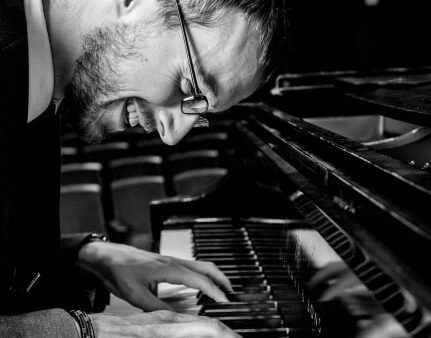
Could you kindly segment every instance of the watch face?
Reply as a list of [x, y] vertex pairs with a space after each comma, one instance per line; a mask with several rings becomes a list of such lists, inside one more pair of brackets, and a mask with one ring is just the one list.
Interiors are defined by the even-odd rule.
[[100, 241], [107, 242], [109, 241], [107, 236], [102, 234], [96, 233], [92, 233], [89, 238], [90, 241]]

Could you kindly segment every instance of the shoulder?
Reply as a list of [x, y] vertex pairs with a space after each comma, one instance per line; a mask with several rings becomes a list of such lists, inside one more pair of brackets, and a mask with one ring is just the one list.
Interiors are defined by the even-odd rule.
[[26, 103], [28, 92], [28, 49], [26, 21], [23, 0], [0, 0], [0, 103], [1, 113], [5, 113], [9, 107], [9, 102], [24, 101], [18, 105], [26, 111]]

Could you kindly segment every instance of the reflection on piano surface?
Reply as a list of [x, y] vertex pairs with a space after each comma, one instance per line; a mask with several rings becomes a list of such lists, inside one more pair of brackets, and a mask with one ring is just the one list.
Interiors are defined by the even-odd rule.
[[[175, 241], [175, 229], [181, 230], [182, 236], [189, 237], [194, 259], [213, 261], [230, 277], [235, 291], [229, 294], [230, 303], [215, 303], [207, 297], [190, 290], [159, 293], [179, 311], [217, 317], [245, 337], [431, 337], [431, 278], [427, 272], [428, 260], [431, 255], [431, 178], [428, 172], [383, 153], [264, 104], [250, 104], [235, 107], [236, 127], [232, 131], [237, 139], [236, 159], [228, 177], [216, 187], [198, 196], [176, 197], [153, 202], [151, 207], [153, 232], [155, 236], [155, 250], [159, 249], [166, 230]], [[422, 114], [419, 122], [431, 127], [431, 116]], [[175, 243], [180, 247], [188, 243]], [[414, 124], [410, 115], [407, 121]]]

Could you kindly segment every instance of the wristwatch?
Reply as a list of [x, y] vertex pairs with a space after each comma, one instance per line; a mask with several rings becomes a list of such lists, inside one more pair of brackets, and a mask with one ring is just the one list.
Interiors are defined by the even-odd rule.
[[93, 242], [109, 242], [109, 238], [105, 235], [101, 233], [98, 233], [94, 232], [88, 234], [82, 239], [74, 250], [75, 250], [74, 256], [75, 258], [74, 262], [77, 262], [77, 260], [80, 250], [86, 245]]
[[109, 237], [103, 234], [94, 232], [95, 233], [90, 233], [84, 240], [82, 246], [89, 243], [94, 242], [109, 242]]

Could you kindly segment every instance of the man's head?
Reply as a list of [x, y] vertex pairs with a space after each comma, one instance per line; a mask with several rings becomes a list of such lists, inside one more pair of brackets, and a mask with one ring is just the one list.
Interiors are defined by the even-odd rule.
[[[66, 95], [72, 107], [71, 115], [77, 122], [80, 132], [90, 141], [99, 141], [107, 132], [124, 129], [130, 124], [140, 123], [147, 131], [157, 130], [165, 144], [175, 144], [200, 120], [198, 115], [186, 115], [181, 112], [181, 102], [184, 97], [191, 95], [192, 83], [175, 0], [95, 0], [90, 6], [86, 0], [81, 9], [83, 21], [95, 16], [93, 26], [76, 22], [77, 27], [83, 27], [77, 35], [83, 44], [73, 61], [73, 72], [69, 75]], [[284, 28], [284, 0], [179, 0], [180, 5], [185, 17], [186, 27], [199, 88], [209, 101], [209, 113], [223, 111], [253, 93], [260, 85], [272, 67], [273, 55]], [[96, 17], [96, 13], [102, 13], [103, 17]]]

